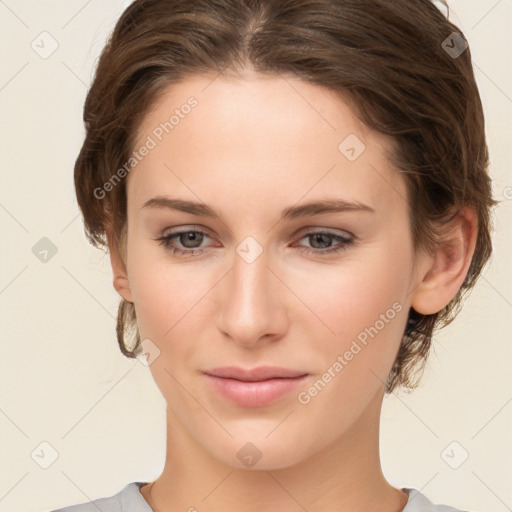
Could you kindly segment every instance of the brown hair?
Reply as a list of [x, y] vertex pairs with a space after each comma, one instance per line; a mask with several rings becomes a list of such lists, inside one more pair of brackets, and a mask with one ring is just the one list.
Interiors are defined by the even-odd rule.
[[[75, 188], [88, 239], [95, 247], [107, 247], [106, 229], [112, 229], [111, 249], [124, 258], [127, 212], [125, 179], [108, 189], [104, 186], [130, 157], [141, 120], [168, 86], [193, 74], [212, 72], [224, 74], [251, 69], [263, 73], [286, 73], [343, 94], [366, 125], [391, 137], [395, 147], [391, 159], [407, 183], [411, 226], [415, 247], [432, 248], [440, 231], [436, 228], [468, 204], [475, 209], [478, 220], [477, 246], [466, 279], [452, 302], [437, 314], [422, 315], [411, 309], [401, 344], [385, 388], [388, 393], [400, 386], [411, 389], [416, 386], [430, 348], [434, 329], [448, 324], [460, 310], [463, 294], [472, 287], [491, 254], [490, 211], [495, 202], [492, 197], [482, 106], [473, 72], [470, 51], [459, 29], [429, 0], [136, 0], [122, 14], [101, 54], [84, 109], [86, 136], [75, 165]], [[122, 299], [118, 311], [117, 336], [121, 352], [129, 357], [138, 357], [142, 347], [133, 304]], [[124, 335], [131, 330], [135, 341], [132, 347], [125, 346]]]

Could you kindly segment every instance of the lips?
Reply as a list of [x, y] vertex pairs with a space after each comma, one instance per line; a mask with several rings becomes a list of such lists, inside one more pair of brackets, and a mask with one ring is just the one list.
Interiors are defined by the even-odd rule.
[[304, 382], [308, 374], [301, 371], [277, 367], [264, 366], [252, 369], [245, 369], [237, 367], [228, 367], [216, 368], [203, 372], [212, 388], [224, 398], [239, 406], [246, 407], [262, 407], [275, 402], [289, 393], [295, 388]]
[[265, 380], [279, 378], [293, 378], [300, 377], [308, 373], [299, 371], [279, 367], [265, 366], [252, 369], [245, 369], [237, 367], [223, 367], [211, 369], [204, 372], [209, 375], [217, 377], [233, 379], [250, 382], [262, 381]]

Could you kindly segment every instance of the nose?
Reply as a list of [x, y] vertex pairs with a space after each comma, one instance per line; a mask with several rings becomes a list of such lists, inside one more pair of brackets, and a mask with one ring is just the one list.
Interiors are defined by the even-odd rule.
[[220, 311], [218, 315], [218, 328], [227, 336], [240, 345], [248, 347], [259, 345], [263, 342], [275, 341], [285, 334], [288, 324], [286, 301], [290, 298], [286, 296], [286, 288], [270, 267], [271, 263], [264, 250], [254, 261], [249, 262], [235, 252], [233, 267], [223, 280], [222, 287], [222, 299], [220, 303]]

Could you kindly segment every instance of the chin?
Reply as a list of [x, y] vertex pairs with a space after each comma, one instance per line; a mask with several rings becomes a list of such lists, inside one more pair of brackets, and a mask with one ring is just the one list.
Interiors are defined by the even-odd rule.
[[311, 436], [297, 436], [302, 442], [295, 439], [296, 435], [291, 437], [289, 432], [283, 431], [280, 436], [277, 432], [268, 435], [268, 429], [259, 433], [255, 432], [251, 435], [234, 436], [234, 439], [225, 439], [224, 443], [218, 443], [213, 446], [208, 445], [203, 447], [216, 459], [220, 462], [234, 468], [255, 471], [271, 471], [289, 468], [298, 464], [310, 456], [306, 451], [313, 450], [313, 447], [304, 445], [304, 439], [311, 439]]

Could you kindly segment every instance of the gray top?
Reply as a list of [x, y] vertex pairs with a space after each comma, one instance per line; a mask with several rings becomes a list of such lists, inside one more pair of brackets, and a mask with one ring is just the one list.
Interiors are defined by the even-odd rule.
[[[51, 512], [153, 512], [138, 489], [147, 482], [133, 482], [128, 484], [116, 494], [110, 497], [102, 498], [96, 500], [59, 509]], [[402, 512], [468, 512], [445, 505], [434, 504], [424, 495], [416, 489], [412, 488], [401, 488], [402, 491], [409, 495], [408, 502]]]

